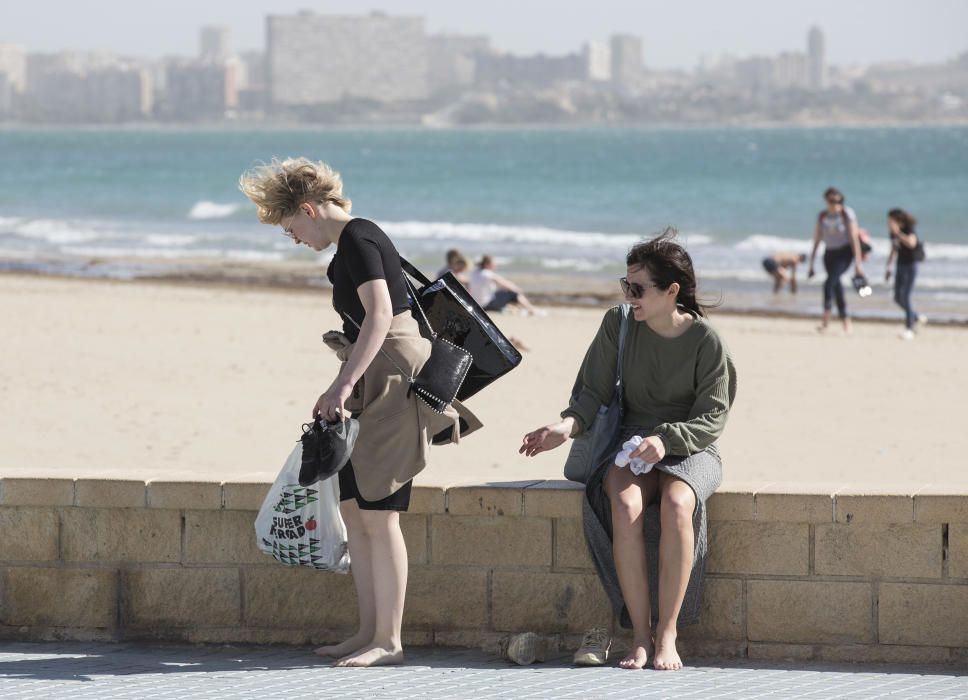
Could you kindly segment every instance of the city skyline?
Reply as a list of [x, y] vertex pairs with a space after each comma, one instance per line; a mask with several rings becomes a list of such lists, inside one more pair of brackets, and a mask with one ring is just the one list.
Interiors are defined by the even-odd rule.
[[[802, 45], [805, 28], [814, 24], [824, 29], [830, 49], [826, 60], [833, 65], [897, 61], [928, 62], [948, 60], [968, 50], [963, 28], [968, 24], [968, 3], [952, 0], [926, 0], [914, 7], [910, 3], [861, 1], [845, 4], [822, 0], [779, 4], [758, 0], [740, 0], [725, 8], [718, 3], [683, 2], [672, 8], [648, 1], [632, 7], [612, 0], [597, 2], [595, 15], [581, 12], [579, 21], [547, 8], [560, 5], [540, 0], [513, 3], [497, 0], [483, 8], [458, 6], [438, 0], [385, 0], [379, 3], [325, 2], [263, 2], [259, 7], [241, 8], [222, 0], [206, 3], [203, 8], [180, 0], [171, 0], [156, 17], [154, 8], [121, 3], [116, 0], [96, 0], [81, 7], [57, 7], [58, 23], [48, 22], [52, 3], [43, 0], [0, 13], [0, 43], [20, 44], [28, 52], [100, 50], [135, 56], [194, 55], [198, 49], [198, 25], [215, 24], [230, 27], [232, 48], [239, 51], [265, 48], [265, 16], [309, 9], [317, 13], [357, 15], [377, 11], [424, 16], [428, 33], [487, 34], [495, 49], [521, 55], [541, 53], [557, 55], [573, 51], [587, 41], [602, 41], [613, 33], [624, 32], [643, 36], [646, 67], [692, 69], [705, 59], [726, 53], [738, 57], [773, 54]], [[113, 16], [112, 23], [92, 23], [89, 16]], [[120, 35], [110, 29], [119, 26], [130, 27]], [[693, 19], [700, 10], [704, 21], [697, 25]], [[555, 28], [545, 26], [553, 15]]]

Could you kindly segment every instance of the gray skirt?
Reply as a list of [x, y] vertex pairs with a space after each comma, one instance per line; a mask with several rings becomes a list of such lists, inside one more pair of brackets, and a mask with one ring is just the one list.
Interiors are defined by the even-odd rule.
[[[691, 574], [678, 620], [679, 625], [698, 623], [701, 611], [705, 562], [708, 547], [706, 502], [722, 481], [722, 465], [717, 446], [713, 444], [701, 452], [688, 456], [667, 456], [653, 468], [684, 481], [695, 493], [697, 505], [693, 515], [694, 541], [694, 558]], [[604, 487], [605, 476], [614, 456], [624, 442], [635, 435], [648, 435], [651, 431], [641, 426], [623, 426], [621, 434], [610, 457], [598, 467], [586, 486], [583, 507], [583, 522], [586, 541], [598, 575], [622, 627], [631, 628], [631, 622], [620, 588], [612, 551], [611, 505]], [[658, 620], [658, 547], [660, 532], [659, 502], [648, 505], [644, 523], [653, 624]]]

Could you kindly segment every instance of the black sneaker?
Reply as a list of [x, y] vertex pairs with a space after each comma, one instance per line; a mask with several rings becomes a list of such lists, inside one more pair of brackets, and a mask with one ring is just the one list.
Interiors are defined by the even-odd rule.
[[299, 484], [305, 487], [332, 476], [345, 466], [349, 459], [359, 431], [359, 422], [353, 418], [347, 418], [337, 423], [329, 424], [317, 418], [313, 423], [303, 425], [303, 434], [300, 439], [302, 443], [302, 461], [299, 476]]

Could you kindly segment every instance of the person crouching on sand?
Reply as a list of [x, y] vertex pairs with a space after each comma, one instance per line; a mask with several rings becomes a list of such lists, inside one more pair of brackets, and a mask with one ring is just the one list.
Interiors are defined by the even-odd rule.
[[774, 278], [773, 293], [778, 294], [784, 283], [788, 282], [790, 291], [795, 294], [798, 288], [796, 274], [797, 266], [805, 262], [807, 258], [806, 254], [801, 254], [782, 252], [763, 258], [762, 265], [765, 271]]
[[[706, 501], [721, 482], [722, 468], [716, 442], [723, 432], [736, 389], [736, 372], [727, 349], [696, 299], [696, 280], [690, 255], [674, 241], [675, 231], [668, 230], [655, 239], [635, 245], [627, 254], [627, 274], [619, 282], [632, 312], [623, 361], [623, 426], [616, 447], [638, 438], [642, 441], [627, 457], [653, 466], [645, 472], [614, 464], [614, 452], [594, 471], [585, 488], [584, 532], [598, 575], [624, 628], [633, 628], [633, 649], [618, 665], [627, 669], [640, 669], [650, 662], [658, 670], [679, 670], [683, 665], [676, 646], [678, 624], [697, 622], [701, 606], [706, 542]], [[531, 456], [555, 448], [590, 428], [601, 405], [610, 403], [614, 387], [622, 305], [608, 310], [578, 372], [579, 392], [561, 414], [561, 420], [525, 434], [519, 452]], [[604, 629], [587, 633], [574, 662], [589, 665], [605, 664], [609, 645]], [[645, 532], [646, 510], [658, 507], [659, 535]]]

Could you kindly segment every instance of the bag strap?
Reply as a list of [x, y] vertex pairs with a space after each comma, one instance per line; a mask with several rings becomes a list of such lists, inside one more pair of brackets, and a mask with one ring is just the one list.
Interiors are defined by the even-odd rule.
[[[426, 286], [431, 284], [430, 280], [406, 259], [399, 255], [400, 262], [404, 271], [403, 276], [410, 296], [414, 301], [426, 326], [430, 332], [434, 340], [437, 340], [437, 335], [426, 316], [418, 297], [417, 290], [408, 276], [408, 273]], [[385, 352], [381, 346], [380, 351], [404, 376], [408, 378], [408, 382], [412, 384], [415, 378], [408, 372], [402, 369], [393, 359], [389, 354]], [[342, 315], [350, 321], [358, 330], [362, 330], [360, 324], [348, 314], [342, 311]]]
[[432, 283], [422, 272], [403, 257], [399, 256], [400, 263], [404, 272], [403, 277], [410, 294], [419, 311], [424, 323], [434, 340], [437, 340], [437, 334], [429, 322], [421, 304], [420, 304], [418, 292], [410, 277], [417, 279], [424, 287], [430, 286]]
[[418, 291], [417, 290], [408, 276], [404, 274], [404, 280], [408, 288], [410, 296], [420, 313], [420, 316], [430, 333], [433, 340], [437, 340], [437, 335], [426, 316], [419, 299]]
[[[402, 368], [383, 348], [381, 343], [379, 350], [398, 370], [405, 377], [407, 377], [408, 383], [413, 384], [414, 378], [410, 373]], [[355, 326], [361, 331], [361, 327], [350, 315], [343, 311], [343, 315]]]
[[616, 365], [616, 385], [619, 391], [622, 391], [623, 373], [623, 361], [625, 348], [625, 344], [629, 328], [629, 316], [631, 309], [631, 304], [622, 304], [620, 308], [622, 313], [619, 330], [617, 360]]
[[411, 276], [419, 281], [423, 286], [429, 286], [431, 282], [421, 271], [400, 255], [399, 259], [403, 270]]

